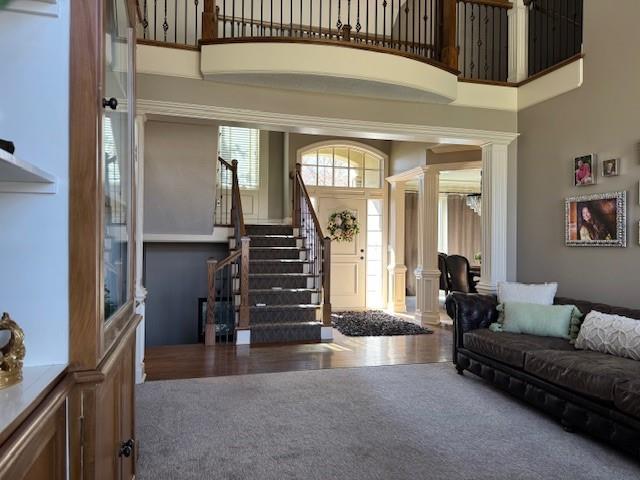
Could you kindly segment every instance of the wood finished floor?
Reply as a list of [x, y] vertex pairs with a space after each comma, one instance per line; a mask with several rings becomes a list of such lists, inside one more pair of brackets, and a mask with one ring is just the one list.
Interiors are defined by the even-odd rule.
[[252, 346], [219, 345], [214, 347], [206, 347], [202, 344], [155, 347], [147, 348], [145, 353], [146, 381], [211, 377], [219, 376], [353, 367], [445, 362], [452, 361], [452, 331], [450, 327], [434, 327], [434, 333], [429, 335], [382, 337], [346, 337], [334, 329], [334, 341], [330, 343], [318, 343]]

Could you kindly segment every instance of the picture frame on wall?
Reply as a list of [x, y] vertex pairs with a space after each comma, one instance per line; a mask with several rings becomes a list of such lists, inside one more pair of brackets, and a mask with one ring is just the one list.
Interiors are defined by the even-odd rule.
[[573, 161], [574, 173], [574, 186], [581, 186], [596, 185], [596, 168], [597, 166], [595, 154], [587, 154], [581, 156], [575, 157]]
[[627, 247], [627, 217], [626, 213], [627, 191], [615, 192], [570, 197], [565, 200], [565, 242], [567, 246], [592, 246]]
[[611, 158], [613, 159], [602, 160], [602, 177], [610, 177], [619, 176], [620, 172], [620, 162], [618, 158]]

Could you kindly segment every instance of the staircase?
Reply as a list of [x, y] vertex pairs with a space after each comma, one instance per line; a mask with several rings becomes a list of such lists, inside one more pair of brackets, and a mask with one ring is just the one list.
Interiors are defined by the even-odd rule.
[[320, 312], [320, 276], [313, 271], [313, 263], [309, 261], [308, 251], [303, 237], [295, 235], [293, 225], [246, 225], [246, 232], [250, 240], [249, 299], [251, 343], [271, 343], [320, 341], [322, 322], [318, 320]]
[[208, 259], [208, 292], [206, 322], [204, 336], [206, 345], [213, 345], [224, 335], [227, 339], [233, 333], [237, 344], [281, 343], [292, 342], [317, 342], [331, 337], [330, 269], [331, 240], [322, 236], [322, 230], [303, 182], [298, 164], [293, 177], [293, 194], [292, 225], [245, 225], [235, 159], [231, 164], [219, 157], [216, 209], [214, 213], [216, 226], [232, 227], [233, 236], [229, 237], [230, 254], [223, 260]]

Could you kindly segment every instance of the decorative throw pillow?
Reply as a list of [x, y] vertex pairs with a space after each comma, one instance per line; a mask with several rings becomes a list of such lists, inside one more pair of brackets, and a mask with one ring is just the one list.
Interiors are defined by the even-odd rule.
[[558, 283], [530, 284], [526, 284], [514, 282], [499, 282], [497, 286], [497, 291], [498, 303], [508, 303], [512, 302], [527, 303], [546, 305], [552, 305], [558, 288]]
[[636, 360], [640, 360], [640, 321], [623, 316], [607, 314], [593, 310], [585, 318], [575, 344], [575, 348], [600, 352]]
[[514, 333], [570, 339], [570, 330], [572, 319], [581, 316], [580, 311], [573, 305], [543, 305], [528, 303], [511, 302], [499, 305], [497, 309], [503, 313], [503, 319], [501, 324], [492, 324], [489, 328], [493, 331], [500, 331]]

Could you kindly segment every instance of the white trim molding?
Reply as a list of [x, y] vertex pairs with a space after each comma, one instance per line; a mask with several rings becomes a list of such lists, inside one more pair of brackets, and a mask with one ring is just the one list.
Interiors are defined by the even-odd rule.
[[489, 142], [508, 145], [518, 137], [517, 133], [450, 127], [393, 123], [279, 113], [217, 106], [153, 100], [138, 99], [137, 104], [137, 111], [144, 114], [232, 122], [257, 128], [302, 133], [311, 133], [320, 131], [326, 136], [348, 136], [364, 138], [378, 138], [392, 140], [417, 141], [432, 143], [440, 143], [481, 146]]
[[57, 0], [12, 0], [3, 8], [7, 11], [52, 17], [58, 17], [60, 7]]

